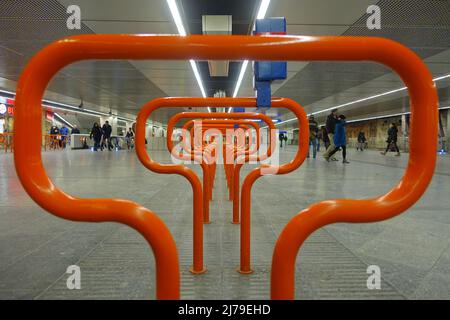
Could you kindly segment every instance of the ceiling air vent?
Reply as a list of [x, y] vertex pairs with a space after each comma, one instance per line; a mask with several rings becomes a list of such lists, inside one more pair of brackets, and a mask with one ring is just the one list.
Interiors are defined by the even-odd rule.
[[[232, 35], [232, 15], [202, 15], [202, 30], [204, 35]], [[209, 71], [211, 77], [227, 77], [229, 69], [229, 61], [218, 61], [216, 60], [212, 61], [208, 61]]]

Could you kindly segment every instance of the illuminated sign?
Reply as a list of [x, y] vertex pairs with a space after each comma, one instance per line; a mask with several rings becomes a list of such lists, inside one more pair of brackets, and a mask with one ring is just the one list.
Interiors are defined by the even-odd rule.
[[7, 114], [13, 116], [14, 114], [14, 99], [4, 98], [5, 97], [0, 97], [0, 115], [4, 115]]
[[54, 113], [50, 111], [46, 111], [46, 119], [50, 121], [53, 121], [54, 117]]

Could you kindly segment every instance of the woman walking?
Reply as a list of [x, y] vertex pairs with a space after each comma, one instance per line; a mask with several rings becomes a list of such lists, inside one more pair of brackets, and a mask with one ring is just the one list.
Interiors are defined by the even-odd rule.
[[96, 122], [95, 122], [91, 131], [90, 135], [90, 139], [94, 138], [94, 151], [98, 151], [98, 149], [100, 146], [100, 144], [102, 136], [102, 130], [98, 123]]

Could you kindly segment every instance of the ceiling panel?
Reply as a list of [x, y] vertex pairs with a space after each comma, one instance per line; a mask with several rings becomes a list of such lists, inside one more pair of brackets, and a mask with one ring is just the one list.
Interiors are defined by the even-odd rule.
[[[367, 15], [364, 8], [363, 13], [342, 35], [367, 36], [377, 36], [392, 39], [409, 47], [425, 60], [434, 76], [450, 73], [449, 57], [450, 39], [449, 27], [450, 23], [450, 1], [421, 1], [415, 0], [393, 1], [382, 0], [377, 2], [381, 9], [382, 15], [382, 30], [369, 30], [366, 26]], [[398, 88], [404, 86], [397, 76], [388, 69], [378, 64], [361, 63], [323, 62], [311, 62], [276, 91], [273, 95], [288, 97], [298, 101], [305, 106], [308, 112], [320, 110]], [[369, 105], [374, 101], [370, 101], [365, 104], [360, 104], [360, 108]], [[381, 100], [389, 100], [397, 96], [393, 96], [381, 98]], [[337, 16], [341, 15], [342, 11], [336, 10]], [[400, 93], [401, 97], [407, 93]], [[305, 22], [309, 19], [305, 16]]]
[[[33, 54], [52, 41], [73, 34], [86, 33], [177, 33], [166, 0], [59, 0], [28, 1], [26, 6], [23, 0], [0, 1], [0, 87], [11, 90], [25, 64]], [[311, 35], [337, 35], [380, 36], [396, 40], [409, 47], [425, 60], [434, 76], [450, 73], [450, 1], [428, 0], [375, 1], [365, 0], [272, 0], [266, 16], [286, 16], [288, 34]], [[200, 91], [188, 61], [85, 61], [68, 66], [61, 71], [50, 84], [46, 98], [77, 105], [83, 99], [85, 106], [104, 111], [116, 110], [120, 113], [135, 114], [143, 104], [155, 97], [164, 96], [200, 96]], [[368, 63], [288, 62], [288, 79], [272, 85], [273, 95], [289, 97], [301, 103], [309, 111], [326, 108], [403, 86], [397, 76], [382, 66]], [[206, 14], [231, 14], [233, 18], [233, 34], [247, 34], [261, 0], [240, 1], [236, 0], [176, 0], [189, 33], [201, 34], [201, 15]], [[199, 70], [209, 96], [217, 89], [225, 89], [229, 97], [233, 92], [242, 62], [230, 62], [229, 77], [210, 77], [207, 62], [198, 62]], [[407, 107], [407, 98], [405, 92], [349, 107], [346, 112], [357, 114], [359, 106], [361, 114], [368, 112], [383, 112]], [[65, 7], [72, 4], [80, 5], [83, 24], [81, 30], [71, 31], [65, 27], [66, 12]], [[371, 4], [378, 4], [382, 11], [382, 30], [368, 30], [366, 26], [366, 7]], [[254, 96], [252, 70], [250, 63], [239, 92], [239, 96]], [[444, 101], [448, 95], [449, 81], [441, 81], [439, 85], [440, 98]], [[160, 111], [154, 116], [161, 122], [165, 122], [174, 111]]]

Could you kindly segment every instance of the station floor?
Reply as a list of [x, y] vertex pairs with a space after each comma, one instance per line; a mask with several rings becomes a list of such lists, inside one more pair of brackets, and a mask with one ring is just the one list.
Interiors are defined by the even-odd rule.
[[[189, 183], [182, 177], [174, 175], [161, 175], [150, 172], [141, 165], [134, 152], [51, 151], [42, 153], [46, 169], [55, 183], [66, 192], [81, 197], [115, 197], [133, 200], [158, 213], [171, 230], [178, 246], [182, 276], [181, 297], [185, 299], [268, 299], [271, 260], [274, 243], [283, 227], [293, 216], [310, 204], [321, 200], [346, 197], [357, 198], [371, 197], [384, 193], [400, 179], [406, 165], [407, 157], [382, 156], [374, 151], [358, 152], [352, 148], [349, 152], [350, 164], [344, 165], [340, 162], [327, 163], [323, 158], [308, 159], [300, 169], [288, 175], [263, 177], [254, 184], [252, 196], [252, 261], [255, 273], [251, 275], [240, 275], [235, 270], [239, 262], [239, 226], [231, 224], [231, 203], [226, 198], [227, 192], [222, 167], [218, 167], [211, 212], [212, 224], [204, 226], [206, 274], [194, 276], [187, 271], [192, 259], [192, 194]], [[114, 223], [85, 223], [65, 221], [47, 213], [36, 205], [23, 190], [15, 173], [12, 155], [0, 153], [0, 299], [153, 299], [155, 286], [153, 255], [146, 242], [138, 233], [126, 226]], [[424, 197], [410, 210], [391, 220], [370, 224], [335, 224], [319, 230], [306, 241], [297, 259], [296, 299], [450, 299], [450, 156], [440, 156], [434, 178]], [[76, 264], [81, 268], [81, 290], [69, 290], [66, 286], [68, 266]], [[368, 265], [378, 265], [381, 271], [381, 290], [367, 289]], [[294, 149], [289, 146], [281, 151], [281, 161], [288, 161], [294, 154]], [[152, 151], [153, 157], [162, 162], [169, 162], [168, 152]], [[252, 168], [246, 165], [243, 174]]]

